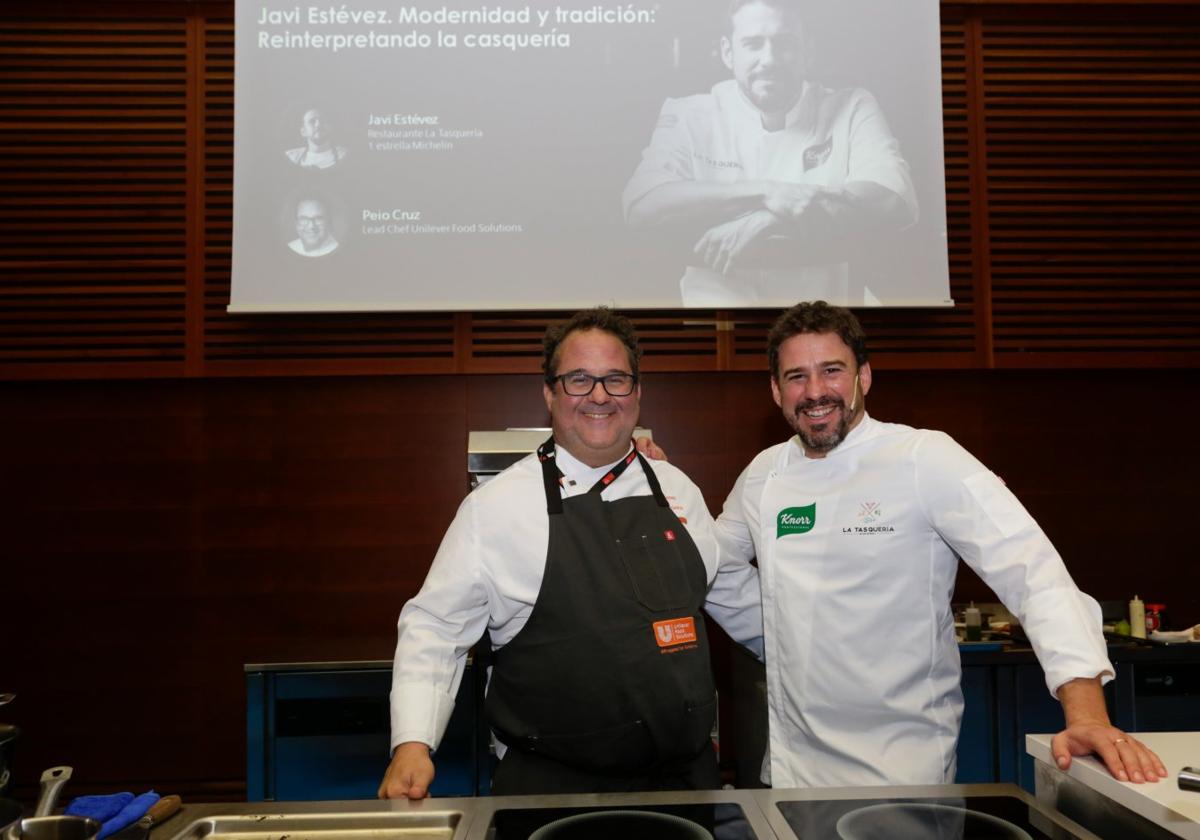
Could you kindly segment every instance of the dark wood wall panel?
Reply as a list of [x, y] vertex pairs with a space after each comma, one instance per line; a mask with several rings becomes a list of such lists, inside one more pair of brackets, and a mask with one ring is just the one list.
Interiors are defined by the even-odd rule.
[[1018, 354], [1062, 357], [1061, 364], [1142, 364], [1166, 350], [1194, 360], [1200, 357], [1200, 241], [1200, 167], [1195, 156], [1200, 129], [1200, 23], [1193, 10], [1105, 10], [1089, 10], [1087, 16], [1025, 15], [1010, 10], [985, 15], [982, 24], [992, 286], [997, 364], [1006, 365]]
[[[527, 371], [535, 369], [538, 333], [557, 313], [228, 315], [232, 221], [233, 45], [232, 3], [64, 2], [40, 8], [37, 16], [0, 16], [0, 378], [216, 376]], [[942, 58], [949, 259], [954, 308], [865, 311], [880, 365], [904, 368], [1150, 366], [1200, 364], [1200, 249], [1193, 234], [1200, 220], [1200, 176], [1193, 150], [1200, 126], [1200, 3], [1087, 5], [1016, 1], [942, 4]], [[769, 315], [752, 311], [637, 313], [648, 335], [648, 366], [666, 370], [761, 370], [762, 327]]]
[[103, 362], [108, 370], [183, 372], [187, 204], [187, 20], [182, 16], [149, 20], [135, 14], [44, 17], [25, 8], [19, 18], [4, 18], [0, 28], [0, 362], [10, 375], [56, 376]]
[[[539, 376], [529, 375], [241, 378], [8, 383], [0, 392], [0, 494], [7, 618], [0, 687], [19, 694], [4, 716], [23, 727], [16, 772], [23, 790], [32, 791], [42, 767], [68, 762], [76, 767], [75, 793], [155, 786], [200, 798], [245, 796], [243, 663], [389, 658], [398, 609], [417, 589], [466, 488], [466, 441], [469, 430], [547, 424]], [[1200, 409], [1200, 390], [1179, 387], [1177, 371], [1137, 372], [1141, 390], [1170, 395], [1172, 411], [1159, 414], [1151, 433], [1114, 434], [1111, 373], [1084, 371], [892, 371], [876, 373], [870, 410], [880, 418], [945, 429], [997, 471], [1023, 500], [1059, 547], [1079, 585], [1100, 599], [1165, 601], [1177, 622], [1200, 622], [1200, 596], [1179, 584], [1191, 574], [1190, 533], [1178, 522], [1200, 462], [1200, 441], [1189, 428]], [[649, 373], [644, 386], [642, 418], [696, 482], [715, 511], [752, 455], [788, 434], [761, 372]], [[964, 573], [958, 597], [993, 600], [982, 585]]]

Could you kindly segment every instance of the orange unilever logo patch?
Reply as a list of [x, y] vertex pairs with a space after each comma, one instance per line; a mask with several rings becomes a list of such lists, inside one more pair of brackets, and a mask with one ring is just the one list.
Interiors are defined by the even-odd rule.
[[656, 640], [659, 647], [669, 647], [682, 644], [697, 642], [697, 636], [695, 624], [693, 617], [687, 617], [654, 622], [653, 626]]

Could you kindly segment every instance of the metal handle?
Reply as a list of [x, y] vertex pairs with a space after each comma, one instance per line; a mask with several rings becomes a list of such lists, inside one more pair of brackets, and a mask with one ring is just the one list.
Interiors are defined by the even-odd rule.
[[1193, 767], [1185, 767], [1180, 770], [1178, 778], [1178, 787], [1182, 790], [1187, 790], [1200, 792], [1200, 769]]
[[72, 768], [68, 766], [57, 766], [45, 770], [41, 777], [41, 792], [34, 816], [39, 817], [47, 816], [53, 809], [62, 788], [71, 777]]

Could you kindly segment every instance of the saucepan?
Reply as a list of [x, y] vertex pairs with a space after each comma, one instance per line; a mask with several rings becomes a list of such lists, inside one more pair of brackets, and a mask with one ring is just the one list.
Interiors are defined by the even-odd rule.
[[617, 809], [576, 814], [544, 825], [530, 835], [529, 840], [611, 840], [616, 837], [630, 840], [713, 840], [713, 835], [703, 827], [681, 817], [657, 812]]
[[33, 817], [22, 819], [20, 811], [10, 820], [7, 810], [0, 818], [0, 830], [3, 840], [94, 840], [103, 824], [94, 819], [72, 816], [49, 816], [63, 787], [70, 778], [72, 770], [65, 765], [48, 769], [42, 773], [39, 800]]

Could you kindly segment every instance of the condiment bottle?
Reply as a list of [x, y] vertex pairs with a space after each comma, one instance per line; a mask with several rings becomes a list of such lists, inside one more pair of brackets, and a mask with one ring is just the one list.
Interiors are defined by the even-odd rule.
[[1146, 632], [1145, 611], [1144, 604], [1136, 594], [1133, 599], [1129, 602], [1129, 622], [1131, 635], [1136, 638], [1146, 638]]
[[981, 614], [979, 610], [971, 600], [969, 607], [964, 612], [965, 635], [966, 641], [980, 641], [982, 637]]

